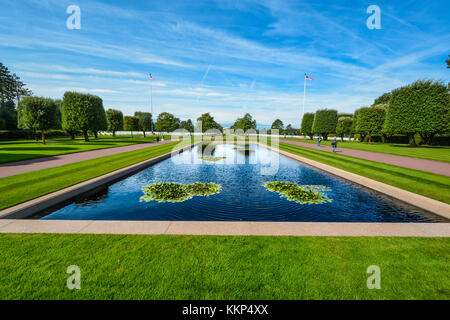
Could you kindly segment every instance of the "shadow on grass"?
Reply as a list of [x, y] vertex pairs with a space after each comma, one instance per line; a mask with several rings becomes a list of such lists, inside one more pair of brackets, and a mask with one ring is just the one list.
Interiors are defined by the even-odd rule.
[[28, 160], [33, 163], [47, 161], [54, 159], [56, 159], [56, 157], [43, 154], [29, 154], [21, 153], [19, 154], [11, 154], [13, 155], [3, 154], [1, 155], [0, 164], [0, 168], [2, 167], [6, 167], [16, 165], [16, 162], [23, 161], [28, 161]]
[[52, 146], [44, 147], [37, 147], [32, 146], [28, 147], [24, 147], [0, 148], [0, 150], [11, 151], [27, 151], [25, 150], [32, 151], [65, 151], [78, 150], [80, 149], [69, 147], [56, 147]]

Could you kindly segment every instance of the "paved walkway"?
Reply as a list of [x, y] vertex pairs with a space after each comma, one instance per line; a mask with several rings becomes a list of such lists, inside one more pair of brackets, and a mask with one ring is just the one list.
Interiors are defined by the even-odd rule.
[[[442, 175], [450, 176], [450, 163], [402, 156], [388, 154], [375, 152], [344, 148], [339, 148], [339, 143], [338, 145], [337, 152], [344, 155], [388, 164], [412, 169], [419, 170]], [[332, 147], [323, 145], [319, 148], [316, 144], [287, 140], [280, 140], [280, 143], [285, 143], [299, 146], [322, 151], [332, 152]]]
[[338, 223], [282, 222], [231, 222], [221, 221], [217, 222], [199, 221], [100, 221], [78, 220], [6, 220], [0, 220], [0, 233], [58, 233], [81, 234], [136, 234], [157, 235], [161, 234], [172, 235], [238, 235], [245, 236], [249, 235], [262, 236], [387, 236], [410, 237], [450, 237], [450, 223]]
[[4, 163], [0, 164], [0, 178], [11, 176], [28, 172], [40, 170], [64, 165], [68, 164], [97, 158], [132, 151], [139, 150], [167, 143], [173, 142], [173, 140], [167, 140], [165, 141], [156, 143], [156, 142], [138, 144], [116, 147], [101, 149], [61, 155], [51, 156], [14, 162]]

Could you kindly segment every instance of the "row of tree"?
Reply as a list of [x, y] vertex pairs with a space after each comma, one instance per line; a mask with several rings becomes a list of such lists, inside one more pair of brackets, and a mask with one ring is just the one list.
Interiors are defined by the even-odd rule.
[[381, 135], [384, 141], [388, 141], [394, 134], [400, 134], [408, 136], [411, 145], [415, 145], [415, 136], [419, 134], [424, 144], [431, 144], [433, 137], [438, 134], [445, 134], [450, 132], [450, 98], [447, 86], [440, 82], [429, 80], [420, 80], [411, 84], [384, 94], [375, 100], [372, 106], [358, 109], [352, 114], [339, 114], [337, 110], [324, 109], [318, 110], [314, 113], [306, 113], [303, 118], [300, 132], [312, 138], [314, 134], [321, 135], [325, 140], [331, 132], [342, 138], [354, 134], [359, 134], [361, 140], [371, 141], [373, 135]]
[[42, 142], [45, 143], [45, 132], [52, 129], [60, 129], [64, 130], [74, 139], [76, 134], [81, 133], [83, 134], [85, 141], [89, 141], [89, 133], [93, 133], [96, 139], [100, 131], [108, 131], [112, 132], [114, 137], [116, 131], [124, 130], [131, 131], [142, 131], [144, 135], [146, 131], [152, 130], [153, 126], [151, 114], [146, 112], [136, 112], [134, 116], [126, 116], [125, 118], [120, 110], [109, 109], [105, 112], [102, 99], [95, 95], [72, 92], [66, 92], [62, 101], [39, 97], [28, 96], [21, 99], [17, 107], [18, 125], [19, 129], [25, 129], [34, 131], [35, 133], [40, 132], [42, 136]]
[[[155, 130], [159, 132], [170, 132], [181, 128], [186, 130], [192, 132], [196, 129], [190, 119], [186, 121], [181, 121], [172, 114], [165, 112], [159, 114], [157, 121], [153, 123], [152, 114], [147, 112], [135, 112], [133, 116], [123, 116], [123, 113], [119, 110], [112, 109], [104, 110], [102, 98], [94, 95], [72, 92], [66, 92], [62, 100], [55, 100], [47, 98], [30, 96], [24, 97], [19, 103], [17, 110], [19, 128], [33, 131], [37, 137], [39, 131], [42, 136], [42, 142], [45, 143], [45, 132], [54, 129], [61, 129], [65, 131], [74, 139], [76, 134], [81, 133], [83, 134], [85, 141], [89, 141], [89, 134], [91, 133], [97, 138], [99, 132], [104, 131], [112, 132], [114, 137], [117, 131], [130, 131], [133, 137], [133, 132], [141, 131], [145, 138], [146, 132]], [[208, 112], [197, 118], [197, 123], [202, 123], [202, 132], [212, 129], [223, 130], [222, 126], [216, 122]]]

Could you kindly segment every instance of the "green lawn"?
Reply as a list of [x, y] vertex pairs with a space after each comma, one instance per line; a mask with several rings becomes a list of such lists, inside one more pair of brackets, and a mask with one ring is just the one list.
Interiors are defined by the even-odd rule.
[[[450, 238], [392, 238], [368, 237], [360, 238], [338, 237], [252, 237], [187, 236], [81, 235], [2, 234], [0, 238], [0, 250], [2, 254], [0, 261], [0, 299], [268, 299], [450, 299], [450, 279], [448, 269], [450, 258]], [[68, 275], [65, 270], [71, 265], [77, 265], [81, 272], [81, 290], [69, 290], [66, 286]], [[365, 284], [369, 275], [366, 271], [372, 264], [381, 268], [381, 289], [369, 290]]]
[[102, 136], [97, 139], [91, 138], [90, 142], [85, 142], [84, 139], [78, 138], [74, 140], [67, 138], [49, 139], [44, 146], [41, 142], [37, 142], [33, 140], [9, 141], [0, 141], [0, 163], [4, 163], [9, 162], [58, 155], [107, 148], [129, 145], [134, 144], [151, 142], [156, 140], [156, 136], [153, 136], [145, 138], [121, 136], [114, 138], [111, 136]]
[[[357, 142], [342, 142], [338, 138], [338, 148], [345, 148], [391, 154], [395, 155], [419, 158], [446, 162], [450, 162], [450, 147], [440, 146], [422, 146], [413, 148], [405, 144], [394, 144], [372, 143], [372, 144]], [[317, 140], [302, 139], [294, 138], [288, 138], [285, 140], [299, 141], [308, 143], [317, 144]], [[332, 139], [326, 141], [322, 141], [322, 145], [331, 146]]]
[[[171, 151], [179, 142], [173, 142], [162, 145], [155, 146], [139, 150], [113, 155], [52, 168], [35, 171], [3, 178], [0, 179], [0, 210], [23, 202], [70, 186], [96, 177], [134, 164], [160, 155]], [[191, 143], [186, 141], [185, 143]]]
[[450, 204], [450, 177], [430, 173], [366, 160], [356, 158], [343, 155], [296, 146], [285, 143], [280, 143], [280, 149], [294, 154], [332, 166], [394, 186], [409, 191], [434, 199]]

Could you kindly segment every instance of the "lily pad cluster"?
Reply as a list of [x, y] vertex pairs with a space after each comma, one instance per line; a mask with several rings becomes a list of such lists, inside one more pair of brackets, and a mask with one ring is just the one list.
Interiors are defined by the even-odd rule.
[[149, 201], [166, 202], [182, 202], [190, 199], [196, 196], [209, 196], [215, 194], [220, 193], [222, 186], [214, 183], [205, 183], [197, 182], [190, 184], [186, 184], [162, 182], [158, 182], [143, 187], [142, 190], [144, 194], [140, 199], [140, 201], [151, 202]]
[[202, 156], [198, 158], [204, 161], [212, 162], [216, 162], [227, 158], [225, 157], [220, 157], [206, 156]]
[[331, 189], [325, 186], [309, 185], [304, 185], [300, 186], [296, 183], [288, 182], [272, 181], [274, 182], [267, 182], [262, 185], [267, 189], [272, 192], [276, 192], [280, 194], [280, 196], [286, 198], [287, 200], [296, 202], [302, 204], [320, 204], [332, 202], [333, 200], [328, 197], [325, 192]]

